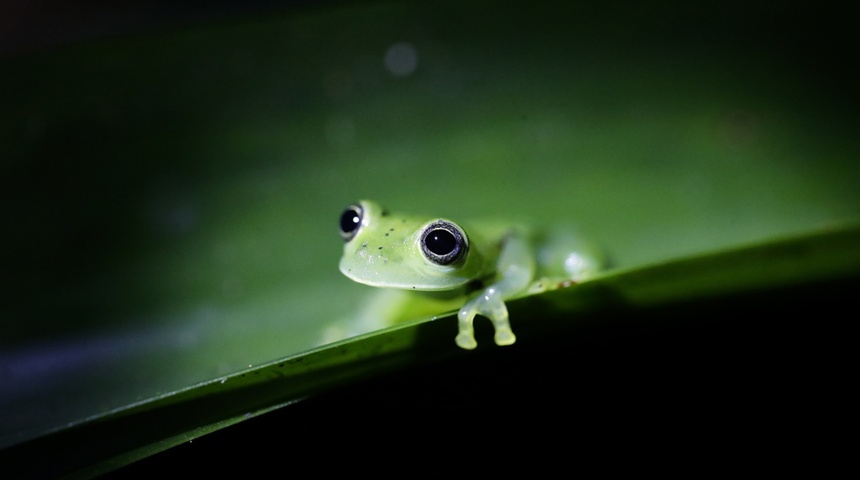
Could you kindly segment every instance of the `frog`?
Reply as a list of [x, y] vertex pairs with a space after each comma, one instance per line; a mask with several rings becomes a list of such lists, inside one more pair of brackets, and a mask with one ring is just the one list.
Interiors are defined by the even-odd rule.
[[339, 271], [352, 281], [381, 289], [384, 293], [371, 302], [362, 317], [390, 325], [413, 316], [457, 310], [458, 331], [454, 342], [462, 349], [471, 350], [477, 347], [474, 329], [475, 317], [490, 319], [494, 328], [494, 342], [499, 346], [509, 346], [516, 342], [506, 302], [519, 297], [576, 284], [594, 277], [605, 268], [605, 256], [596, 245], [570, 229], [536, 229], [516, 222], [494, 221], [456, 222], [446, 217], [392, 212], [373, 200], [361, 200], [346, 207], [340, 215], [339, 232], [344, 244], [339, 264]]

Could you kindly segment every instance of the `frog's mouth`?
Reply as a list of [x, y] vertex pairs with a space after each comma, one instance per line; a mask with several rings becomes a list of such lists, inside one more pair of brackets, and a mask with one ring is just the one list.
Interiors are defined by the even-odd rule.
[[424, 271], [416, 267], [410, 268], [400, 265], [390, 269], [385, 262], [380, 264], [356, 262], [349, 261], [348, 257], [343, 257], [339, 264], [340, 271], [347, 277], [356, 282], [375, 287], [432, 292], [455, 290], [467, 285], [473, 280], [458, 273], [458, 268], [433, 266], [432, 271]]

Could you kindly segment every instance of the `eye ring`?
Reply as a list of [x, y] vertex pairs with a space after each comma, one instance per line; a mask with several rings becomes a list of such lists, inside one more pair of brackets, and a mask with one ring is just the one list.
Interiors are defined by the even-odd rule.
[[427, 225], [423, 230], [420, 236], [420, 246], [423, 254], [430, 262], [440, 265], [449, 265], [458, 261], [464, 257], [468, 251], [469, 246], [468, 238], [463, 230], [458, 226], [451, 222], [443, 220], [437, 220]]
[[340, 217], [339, 228], [339, 232], [344, 241], [347, 242], [354, 238], [360, 229], [364, 214], [363, 208], [358, 204], [354, 204], [345, 208]]

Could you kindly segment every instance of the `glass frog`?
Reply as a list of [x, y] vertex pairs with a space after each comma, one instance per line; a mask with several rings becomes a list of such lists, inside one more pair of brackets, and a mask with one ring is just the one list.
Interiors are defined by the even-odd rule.
[[582, 281], [600, 270], [603, 265], [602, 255], [594, 246], [572, 232], [562, 230], [543, 232], [504, 223], [459, 223], [448, 219], [395, 213], [370, 200], [363, 200], [346, 208], [340, 218], [340, 234], [345, 243], [339, 266], [341, 272], [356, 282], [382, 288], [381, 295], [370, 302], [364, 312], [359, 312], [357, 321], [363, 321], [367, 330], [374, 321], [377, 327], [391, 325], [398, 321], [421, 318], [458, 309], [458, 333], [455, 339], [457, 345], [465, 349], [473, 349], [477, 346], [472, 322], [478, 314], [491, 320], [495, 329], [494, 341], [498, 345], [512, 345], [516, 339], [510, 325], [506, 300]]

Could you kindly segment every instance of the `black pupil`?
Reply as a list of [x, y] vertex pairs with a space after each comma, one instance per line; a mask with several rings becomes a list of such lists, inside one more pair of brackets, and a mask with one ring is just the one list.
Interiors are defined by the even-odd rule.
[[350, 208], [344, 211], [340, 219], [340, 230], [345, 233], [350, 233], [357, 229], [360, 223], [360, 218], [359, 213], [354, 209]]
[[443, 229], [437, 229], [432, 231], [426, 236], [425, 243], [428, 250], [434, 254], [442, 256], [447, 255], [454, 251], [457, 247], [457, 238], [450, 232]]

